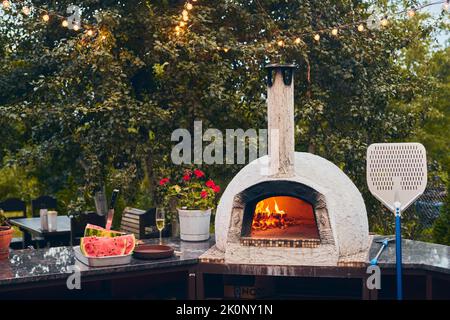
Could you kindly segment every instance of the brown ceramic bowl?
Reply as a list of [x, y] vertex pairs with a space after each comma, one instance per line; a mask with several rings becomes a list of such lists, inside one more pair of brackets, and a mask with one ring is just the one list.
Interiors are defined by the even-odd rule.
[[159, 259], [168, 258], [174, 255], [174, 250], [172, 247], [164, 245], [158, 245], [144, 244], [136, 247], [134, 251], [134, 257], [138, 259]]

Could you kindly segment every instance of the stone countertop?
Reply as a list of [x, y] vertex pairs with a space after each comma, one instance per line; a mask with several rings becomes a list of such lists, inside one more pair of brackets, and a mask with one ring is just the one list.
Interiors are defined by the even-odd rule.
[[[450, 246], [441, 245], [432, 243], [402, 239], [402, 262], [403, 268], [412, 269], [420, 269], [450, 274]], [[396, 260], [395, 245], [395, 241], [391, 241], [386, 249], [385, 248], [378, 261], [381, 268], [395, 268]], [[387, 238], [395, 238], [395, 236], [375, 236], [369, 255], [370, 259], [376, 255], [382, 244], [375, 241]]]
[[[11, 285], [67, 279], [73, 265], [80, 266], [82, 276], [106, 276], [117, 273], [124, 273], [162, 268], [192, 265], [196, 264], [199, 260], [198, 258], [214, 245], [214, 238], [204, 242], [185, 242], [175, 239], [164, 239], [164, 243], [173, 246], [175, 250], [182, 253], [169, 258], [158, 260], [139, 260], [133, 258], [130, 264], [122, 266], [91, 268], [79, 262], [75, 259], [72, 247], [59, 247], [35, 250], [19, 250], [11, 252], [9, 260], [0, 261], [0, 290]], [[420, 269], [450, 274], [450, 247], [436, 244], [409, 240], [403, 240], [403, 269]], [[395, 242], [391, 242], [379, 258], [379, 264], [381, 268], [395, 268]], [[369, 254], [369, 259], [374, 258], [381, 245], [374, 240], [386, 238], [382, 236], [375, 236]], [[143, 241], [147, 243], [158, 243], [157, 239]]]
[[[425, 270], [442, 273], [450, 275], [450, 246], [441, 245], [432, 243], [402, 239], [402, 265], [404, 269], [410, 269]], [[369, 265], [371, 259], [375, 257], [381, 246], [377, 241], [387, 238], [395, 238], [395, 236], [382, 236], [376, 235], [373, 239], [369, 252], [362, 253], [364, 257], [355, 264], [355, 257], [351, 256], [343, 263], [338, 265], [330, 263], [330, 266], [324, 266], [330, 268], [351, 267], [365, 267]], [[395, 241], [392, 241], [379, 257], [378, 264], [381, 268], [395, 269], [396, 265]], [[225, 253], [220, 251], [215, 245], [200, 257], [201, 262], [206, 263], [227, 264], [225, 260]], [[295, 268], [300, 267], [297, 265], [290, 265], [285, 268]], [[316, 267], [312, 264], [310, 265], [303, 265], [303, 267]]]
[[[124, 273], [161, 268], [193, 265], [198, 262], [198, 257], [210, 248], [214, 243], [214, 238], [204, 242], [186, 242], [176, 239], [168, 238], [163, 240], [164, 244], [172, 246], [179, 255], [175, 255], [171, 258], [154, 260], [141, 260], [132, 258], [131, 263], [127, 265], [107, 267], [89, 267], [78, 261], [75, 257], [73, 248], [69, 246], [32, 250], [32, 249], [12, 251], [8, 260], [0, 261], [0, 290], [2, 286], [26, 283], [67, 279], [68, 275], [72, 272], [74, 264], [80, 267], [81, 272], [81, 276], [91, 276], [106, 275], [116, 273]], [[150, 239], [143, 242], [158, 244], [159, 239]]]

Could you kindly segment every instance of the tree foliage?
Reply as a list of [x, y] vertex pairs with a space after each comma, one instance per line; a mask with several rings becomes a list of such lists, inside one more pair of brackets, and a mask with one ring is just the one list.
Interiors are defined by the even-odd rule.
[[[341, 31], [339, 38], [323, 33], [319, 43], [308, 32], [365, 19], [369, 16], [368, 5], [360, 0], [320, 1], [299, 0], [293, 1], [258, 0], [254, 1], [198, 1], [190, 14], [189, 27], [177, 35], [175, 31], [184, 2], [172, 0], [148, 1], [112, 1], [80, 0], [84, 19], [98, 26], [98, 33], [93, 37], [61, 28], [55, 20], [46, 25], [37, 18], [0, 21], [0, 28], [10, 30], [0, 41], [4, 44], [0, 80], [0, 108], [2, 137], [0, 155], [4, 161], [26, 166], [30, 174], [38, 178], [44, 189], [54, 192], [63, 189], [79, 191], [72, 198], [89, 202], [92, 192], [104, 185], [122, 187], [127, 203], [155, 201], [155, 186], [160, 177], [171, 175], [180, 170], [170, 163], [170, 133], [180, 126], [192, 130], [194, 120], [203, 120], [203, 128], [266, 128], [264, 65], [270, 62], [293, 62], [299, 65], [295, 78], [296, 151], [314, 152], [334, 162], [347, 173], [363, 192], [375, 224], [378, 207], [367, 191], [365, 180], [365, 152], [370, 143], [408, 139], [426, 109], [406, 107], [433, 88], [430, 76], [417, 72], [404, 61], [412, 48], [426, 47], [435, 29], [420, 14], [409, 20], [391, 20], [388, 29], [359, 31], [353, 28]], [[224, 186], [241, 166], [203, 166]], [[50, 2], [33, 1], [63, 13], [71, 1]], [[390, 13], [398, 8], [396, 4], [379, 0], [378, 4]], [[300, 34], [299, 43], [292, 41]]]
[[[433, 240], [438, 243], [446, 245], [450, 245], [450, 192], [447, 192], [447, 197], [444, 206], [442, 207], [442, 211], [440, 216], [435, 222], [433, 230]], [[450, 190], [450, 181], [447, 186], [447, 190]]]

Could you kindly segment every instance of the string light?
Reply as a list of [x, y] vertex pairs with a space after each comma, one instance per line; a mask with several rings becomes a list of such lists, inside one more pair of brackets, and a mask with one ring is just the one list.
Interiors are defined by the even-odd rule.
[[229, 50], [229, 48], [223, 48], [223, 50], [226, 54]]
[[[52, 16], [57, 17], [60, 22], [62, 27], [69, 28], [69, 23], [65, 16], [61, 15], [56, 12], [50, 12], [45, 8], [41, 8], [38, 6], [23, 5], [20, 10], [18, 9], [17, 11], [25, 16], [29, 16], [35, 11], [39, 13], [37, 16], [45, 22], [49, 22]], [[87, 24], [75, 23], [74, 22], [72, 30], [78, 31], [84, 28], [86, 29], [91, 28], [95, 28], [92, 26]], [[1, 6], [4, 10], [12, 9], [12, 1], [8, 0], [0, 0]], [[24, 4], [25, 1], [21, 0], [22, 1], [16, 1], [21, 4]]]
[[[319, 34], [326, 32], [330, 32], [334, 37], [338, 36], [341, 30], [347, 28], [356, 27], [359, 32], [365, 31], [366, 27], [371, 30], [374, 29], [380, 29], [380, 27], [387, 27], [390, 23], [386, 15], [382, 18], [380, 14], [373, 13], [371, 17], [370, 17], [373, 21], [373, 28], [369, 21], [362, 20], [351, 23], [336, 26], [332, 28], [328, 28], [317, 30], [315, 34], [313, 34], [313, 39], [316, 41], [320, 41], [321, 35]], [[404, 10], [396, 13], [393, 15], [400, 15], [406, 12], [409, 17], [415, 16], [416, 11], [421, 10], [426, 7], [437, 4], [443, 3], [443, 10], [448, 10], [450, 0], [443, 0], [430, 4], [426, 4], [416, 8], [414, 6], [408, 10]], [[182, 14], [182, 20], [179, 24], [182, 28], [186, 25], [183, 21], [187, 22], [189, 19], [189, 14], [188, 10], [193, 10], [193, 3], [197, 2], [197, 0], [186, 0]], [[279, 40], [274, 43], [280, 47], [286, 46], [284, 40]], [[302, 40], [298, 37], [291, 40], [296, 44], [300, 44]], [[301, 34], [311, 34], [311, 31], [304, 31], [306, 32], [301, 32]], [[272, 44], [267, 44], [267, 48], [271, 48]], [[178, 29], [177, 34], [181, 31]]]
[[25, 6], [22, 8], [22, 12], [23, 14], [28, 16], [29, 14], [30, 16], [31, 10], [28, 6]]
[[[319, 41], [321, 37], [320, 33], [331, 32], [331, 35], [336, 36], [338, 35], [341, 29], [354, 27], [356, 24], [359, 32], [365, 31], [364, 21], [358, 21], [348, 24], [338, 25], [333, 28], [326, 28], [321, 30], [317, 30], [313, 37], [314, 41]], [[177, 35], [181, 34], [182, 28], [186, 26], [189, 19], [189, 13], [194, 7], [193, 3], [197, 3], [197, 0], [186, 0], [179, 24], [175, 28]], [[442, 4], [442, 10], [448, 11], [450, 0], [440, 1], [416, 7], [412, 7], [407, 10], [403, 10], [399, 12], [395, 13], [395, 15], [399, 15], [407, 13], [407, 16], [411, 18], [415, 16], [416, 12], [430, 5]], [[28, 17], [32, 11], [36, 10], [41, 13], [45, 13], [41, 17], [44, 22], [50, 21], [50, 16], [46, 9], [33, 6], [33, 8], [27, 6], [23, 6], [21, 12]], [[84, 25], [74, 24], [72, 30], [79, 31], [83, 26], [89, 36], [93, 36], [95, 31], [91, 30], [92, 26], [83, 24]], [[53, 12], [51, 14], [60, 20], [63, 27], [68, 27], [69, 24], [65, 17], [57, 13]], [[12, 5], [10, 0], [0, 0], [4, 10], [10, 9]], [[379, 26], [386, 27], [389, 25], [389, 21], [386, 15], [383, 19], [378, 19]], [[285, 46], [285, 42], [281, 39], [276, 42], [279, 47]], [[296, 44], [301, 44], [301, 38], [298, 37], [292, 40]], [[311, 31], [301, 32], [301, 34], [311, 34]], [[228, 52], [229, 48], [223, 48], [224, 52]], [[106, 39], [105, 34], [100, 38]], [[368, 23], [367, 28], [372, 29]], [[271, 47], [270, 43], [267, 47]]]
[[407, 15], [411, 18], [415, 16], [415, 12], [416, 13], [414, 8], [412, 8], [408, 10]]
[[7, 0], [3, 0], [2, 3], [2, 5], [4, 9], [9, 9], [10, 7], [11, 6], [9, 1]]

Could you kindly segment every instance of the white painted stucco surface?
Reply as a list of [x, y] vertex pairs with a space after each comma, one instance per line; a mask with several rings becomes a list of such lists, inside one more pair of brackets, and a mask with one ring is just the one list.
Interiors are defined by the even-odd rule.
[[[288, 178], [272, 178], [267, 175], [268, 163], [268, 156], [261, 157], [244, 167], [233, 179], [224, 191], [217, 208], [215, 220], [215, 233], [217, 249], [227, 252], [227, 239], [234, 196], [254, 185], [265, 181], [276, 180], [284, 180], [302, 183], [316, 190], [325, 196], [331, 227], [335, 243], [335, 248], [308, 249], [304, 248], [290, 249], [285, 252], [302, 250], [309, 255], [314, 255], [314, 250], [330, 255], [330, 250], [334, 251], [334, 259], [356, 254], [360, 252], [367, 251], [369, 243], [369, 234], [366, 208], [362, 197], [359, 191], [350, 179], [333, 163], [321, 157], [309, 153], [295, 152], [295, 176]], [[238, 256], [243, 256], [239, 253], [248, 254], [259, 249], [253, 248], [240, 248]], [[229, 243], [231, 251], [226, 255], [235, 255], [238, 248], [231, 248], [237, 245]], [[265, 248], [266, 251], [284, 251], [277, 248]]]

